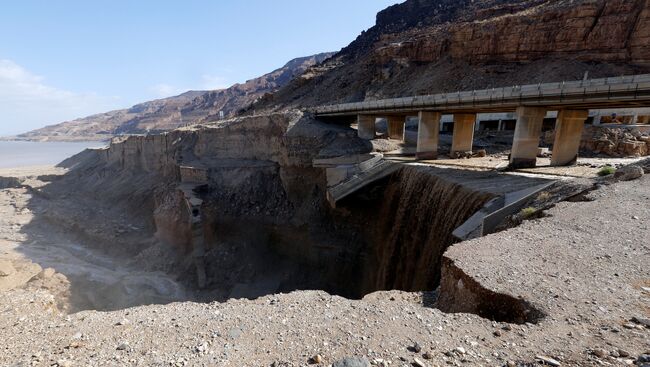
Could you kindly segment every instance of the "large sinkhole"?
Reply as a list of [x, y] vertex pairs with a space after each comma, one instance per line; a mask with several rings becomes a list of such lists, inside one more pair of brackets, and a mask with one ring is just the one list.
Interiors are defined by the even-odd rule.
[[303, 289], [320, 289], [345, 297], [358, 299], [369, 293], [380, 290], [433, 291], [439, 286], [442, 253], [454, 242], [452, 232], [483, 206], [493, 195], [470, 189], [416, 168], [403, 168], [392, 175], [367, 187], [342, 201], [333, 210], [317, 198], [323, 194], [316, 192], [303, 205], [291, 221], [273, 221], [273, 213], [266, 213], [266, 207], [259, 208], [250, 197], [263, 195], [277, 208], [284, 205], [272, 185], [258, 186], [248, 197], [254, 208], [251, 215], [228, 215], [222, 203], [229, 201], [220, 199], [210, 203], [206, 219], [209, 229], [208, 241], [212, 243], [206, 255], [205, 266], [208, 282], [205, 288], [215, 290], [211, 295], [221, 298], [254, 298], [265, 294]]
[[[137, 217], [146, 222], [153, 212], [151, 231], [133, 230], [143, 236], [144, 245], [118, 241], [99, 244], [100, 248], [113, 250], [109, 256], [80, 245], [42, 243], [38, 241], [24, 251], [44, 267], [53, 267], [68, 277], [71, 285], [68, 298], [71, 312], [86, 309], [109, 310], [146, 304], [180, 301], [225, 301], [232, 298], [253, 298], [299, 290], [319, 290], [352, 299], [360, 299], [372, 292], [384, 290], [424, 291], [445, 290], [441, 285], [443, 252], [456, 241], [451, 233], [492, 199], [494, 195], [431, 172], [428, 168], [407, 166], [339, 201], [334, 209], [327, 202], [323, 184], [323, 172], [315, 169], [285, 170], [270, 166], [239, 172], [236, 185], [204, 185], [193, 193], [195, 199], [187, 200], [187, 191], [171, 185], [156, 193], [150, 209], [145, 202], [128, 203], [139, 207]], [[487, 301], [474, 311], [448, 304], [447, 311], [475, 312], [489, 318], [506, 321], [532, 321], [530, 317], [519, 317], [528, 307], [520, 302], [486, 292], [477, 286], [473, 291]], [[503, 304], [512, 303], [511, 311], [504, 312]], [[201, 238], [201, 248], [197, 249], [196, 236]], [[475, 180], [474, 174], [459, 181]], [[77, 243], [89, 242], [82, 235]], [[51, 227], [44, 228], [46, 233], [52, 234]], [[153, 237], [146, 241], [147, 232]], [[202, 226], [196, 227], [198, 217]], [[34, 238], [45, 237], [37, 233]], [[233, 182], [232, 173], [227, 178]]]
[[[224, 208], [215, 202], [208, 206], [214, 210], [207, 217], [216, 245], [208, 251], [205, 260], [208, 293], [212, 299], [253, 298], [273, 293], [315, 289], [357, 300], [370, 293], [383, 290], [432, 291], [440, 288], [443, 252], [456, 241], [451, 233], [496, 196], [441, 177], [422, 167], [404, 167], [388, 177], [367, 186], [338, 203], [335, 210], [322, 201], [323, 193], [315, 189], [303, 196], [303, 206], [298, 209], [298, 218], [288, 222], [279, 220], [274, 224], [266, 206], [259, 207], [256, 200], [250, 201], [253, 215], [224, 216]], [[495, 320], [523, 322], [532, 320], [538, 316], [529, 315], [529, 306], [508, 297], [482, 292], [486, 301], [476, 310], [467, 310]], [[285, 205], [273, 185], [266, 184], [247, 194], [254, 196], [263, 195], [276, 208]], [[307, 185], [301, 185], [302, 190], [310, 190]], [[456, 306], [450, 306], [446, 309], [453, 312]]]

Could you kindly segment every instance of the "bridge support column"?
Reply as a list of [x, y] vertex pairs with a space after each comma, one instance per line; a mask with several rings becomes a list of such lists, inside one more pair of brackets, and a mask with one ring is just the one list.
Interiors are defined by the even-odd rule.
[[452, 157], [458, 153], [466, 153], [472, 151], [474, 131], [474, 126], [476, 119], [476, 114], [454, 114], [453, 134], [451, 152]]
[[515, 168], [531, 168], [536, 166], [536, 159], [538, 151], [539, 141], [546, 112], [546, 108], [530, 107], [522, 107], [517, 108], [517, 120], [515, 130], [512, 150], [510, 160], [510, 167]]
[[601, 125], [602, 115], [598, 114], [594, 116], [593, 123], [594, 126], [598, 126]]
[[376, 136], [376, 132], [375, 123], [376, 119], [375, 116], [369, 115], [357, 115], [358, 130], [358, 134], [359, 138], [367, 140], [373, 140]]
[[562, 166], [571, 165], [576, 163], [584, 124], [588, 116], [588, 110], [559, 110], [556, 126], [555, 137], [552, 153], [551, 166]]
[[441, 113], [437, 112], [432, 112], [420, 111], [419, 114], [416, 159], [436, 159], [438, 154], [439, 136], [441, 116]]
[[405, 131], [405, 116], [388, 116], [387, 118], [388, 130], [388, 134], [389, 138], [397, 140], [404, 141]]

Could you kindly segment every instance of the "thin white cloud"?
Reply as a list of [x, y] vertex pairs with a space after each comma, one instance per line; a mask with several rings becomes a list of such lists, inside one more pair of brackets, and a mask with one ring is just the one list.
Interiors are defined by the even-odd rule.
[[230, 85], [227, 80], [228, 79], [218, 76], [211, 75], [207, 74], [203, 74], [201, 78], [202, 80], [202, 84], [201, 89], [207, 90], [211, 90], [224, 89], [229, 87]]
[[180, 94], [189, 90], [187, 89], [174, 87], [174, 86], [165, 83], [161, 83], [153, 86], [149, 88], [150, 92], [154, 93], [158, 97], [168, 97]]
[[229, 84], [227, 79], [222, 77], [208, 74], [203, 74], [201, 77], [199, 82], [193, 87], [179, 87], [166, 83], [161, 83], [154, 85], [149, 88], [149, 92], [158, 98], [165, 98], [181, 94], [191, 90], [215, 90], [228, 88], [231, 84]]
[[120, 99], [116, 97], [103, 97], [93, 93], [76, 93], [47, 85], [44, 78], [33, 73], [12, 61], [5, 59], [0, 59], [0, 135], [16, 134], [47, 125], [61, 122], [116, 108]]

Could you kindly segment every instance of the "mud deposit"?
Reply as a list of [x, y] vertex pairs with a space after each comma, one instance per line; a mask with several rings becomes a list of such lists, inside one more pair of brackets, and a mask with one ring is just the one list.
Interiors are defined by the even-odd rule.
[[45, 268], [52, 268], [67, 277], [71, 287], [69, 302], [70, 311], [74, 312], [88, 309], [104, 311], [121, 309], [140, 305], [155, 304], [163, 304], [176, 301], [187, 300], [191, 293], [186, 292], [183, 286], [170, 276], [162, 271], [143, 271], [136, 265], [130, 265], [128, 259], [121, 259], [106, 255], [79, 244], [60, 242], [52, 243], [34, 243], [21, 246], [20, 250], [27, 258]]

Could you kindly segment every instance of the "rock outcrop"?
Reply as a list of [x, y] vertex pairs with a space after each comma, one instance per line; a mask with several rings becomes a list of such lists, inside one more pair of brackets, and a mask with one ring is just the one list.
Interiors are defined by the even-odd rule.
[[614, 157], [646, 156], [650, 154], [650, 136], [634, 129], [620, 128], [594, 127], [589, 127], [584, 130], [581, 142], [581, 149], [592, 152], [595, 154], [602, 154]]
[[[640, 157], [650, 155], [650, 135], [633, 126], [627, 127], [587, 126], [586, 126], [583, 132], [580, 145], [581, 152], [589, 154], [602, 155], [612, 157]], [[552, 130], [544, 133], [542, 140], [543, 145], [553, 146], [556, 131]]]

